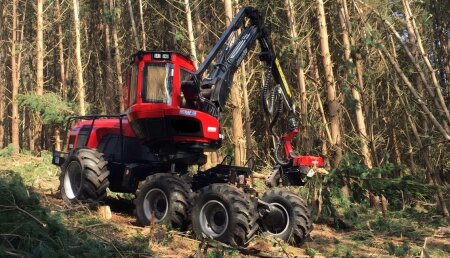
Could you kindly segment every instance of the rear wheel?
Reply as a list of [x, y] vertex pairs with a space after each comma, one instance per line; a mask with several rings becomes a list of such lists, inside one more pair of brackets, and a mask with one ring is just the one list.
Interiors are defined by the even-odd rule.
[[98, 202], [106, 197], [106, 190], [109, 185], [108, 177], [110, 173], [107, 168], [107, 162], [103, 158], [104, 155], [93, 149], [85, 148], [80, 148], [71, 152], [65, 164], [61, 167], [60, 182], [60, 187], [59, 187], [62, 198], [66, 201], [71, 202], [81, 200], [79, 201], [90, 199]]
[[225, 184], [212, 184], [201, 189], [195, 200], [192, 213], [192, 223], [194, 232], [198, 238], [211, 238], [221, 242], [235, 246], [246, 246], [258, 229], [256, 207], [248, 195], [239, 191], [239, 189], [233, 186]]
[[262, 201], [272, 204], [273, 209], [270, 213], [263, 217], [261, 221], [262, 227], [265, 233], [283, 240], [295, 246], [301, 246], [309, 235], [312, 229], [311, 211], [310, 210], [302, 199], [297, 195], [290, 191], [282, 189], [272, 189], [263, 194]]
[[156, 223], [166, 223], [175, 228], [186, 229], [188, 224], [189, 194], [189, 187], [180, 177], [162, 173], [158, 173], [147, 177], [145, 181], [140, 185], [136, 193], [135, 203], [138, 223], [143, 226], [149, 225], [152, 221]]

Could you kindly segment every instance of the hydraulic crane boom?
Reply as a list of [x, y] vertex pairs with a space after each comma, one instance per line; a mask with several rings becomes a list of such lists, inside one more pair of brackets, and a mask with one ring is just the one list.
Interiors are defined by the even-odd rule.
[[[274, 127], [277, 121], [283, 106], [288, 110], [289, 120], [289, 131], [297, 130], [297, 122], [294, 115], [294, 105], [292, 101], [292, 94], [289, 87], [280, 64], [275, 54], [269, 32], [260, 13], [257, 9], [250, 7], [245, 7], [238, 12], [228, 27], [222, 34], [220, 38], [192, 77], [191, 81], [180, 85], [189, 104], [218, 117], [220, 112], [224, 107], [232, 86], [234, 75], [242, 61], [252, 47], [259, 41], [261, 51], [259, 55], [260, 60], [265, 63], [267, 68], [263, 91], [263, 106], [266, 114], [272, 117], [270, 124], [270, 131], [281, 145], [280, 137], [274, 131]], [[267, 86], [272, 76], [276, 85], [271, 89]], [[215, 62], [208, 75], [204, 77], [205, 72], [214, 61]], [[277, 163], [283, 163], [287, 162], [277, 157]], [[233, 36], [240, 30], [240, 34], [235, 37]], [[193, 86], [195, 93], [191, 91]], [[235, 38], [235, 42], [230, 41]]]

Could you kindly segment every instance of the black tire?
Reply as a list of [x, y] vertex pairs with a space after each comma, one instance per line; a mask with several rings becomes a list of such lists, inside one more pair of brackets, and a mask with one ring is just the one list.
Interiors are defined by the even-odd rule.
[[201, 189], [197, 195], [193, 204], [193, 208], [191, 216], [193, 231], [199, 239], [206, 238], [211, 238], [224, 243], [234, 246], [246, 246], [257, 231], [259, 226], [257, 222], [258, 217], [255, 205], [248, 195], [240, 191], [236, 187], [226, 184], [212, 184]]
[[272, 204], [276, 209], [261, 219], [261, 226], [266, 234], [276, 237], [298, 247], [302, 245], [308, 237], [312, 229], [311, 211], [300, 197], [292, 192], [284, 189], [269, 189], [262, 197], [262, 201]]
[[61, 168], [61, 173], [59, 178], [60, 182], [59, 191], [60, 189], [61, 197], [67, 202], [71, 202], [88, 200], [99, 201], [103, 200], [107, 194], [106, 190], [109, 185], [108, 177], [110, 173], [107, 167], [108, 162], [103, 159], [103, 154], [94, 149], [86, 148], [79, 148], [70, 152], [68, 158]]
[[180, 177], [163, 173], [159, 173], [147, 177], [145, 181], [141, 183], [136, 192], [136, 198], [134, 201], [136, 209], [138, 223], [142, 226], [150, 225], [153, 213], [155, 216], [154, 223], [169, 224], [171, 227], [186, 230], [189, 223], [189, 218], [188, 214], [189, 206], [189, 187]]

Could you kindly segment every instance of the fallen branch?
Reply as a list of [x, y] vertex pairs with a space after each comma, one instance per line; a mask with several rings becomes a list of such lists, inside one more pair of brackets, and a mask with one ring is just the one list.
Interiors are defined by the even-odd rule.
[[45, 228], [48, 226], [46, 225], [48, 224], [44, 223], [34, 216], [21, 208], [16, 205], [12, 206], [2, 205], [0, 205], [1, 208], [8, 208], [17, 210], [28, 216], [34, 220], [43, 227]]

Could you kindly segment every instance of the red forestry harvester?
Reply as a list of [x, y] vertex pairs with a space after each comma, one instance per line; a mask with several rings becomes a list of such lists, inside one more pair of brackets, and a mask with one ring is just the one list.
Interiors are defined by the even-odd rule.
[[[152, 221], [169, 224], [183, 230], [191, 223], [194, 233], [200, 238], [206, 237], [237, 246], [245, 246], [256, 233], [264, 232], [299, 246], [307, 238], [312, 228], [310, 212], [306, 204], [297, 194], [282, 188], [274, 188], [280, 185], [303, 185], [307, 178], [314, 174], [314, 168], [324, 165], [321, 157], [299, 156], [293, 152], [291, 141], [298, 132], [290, 90], [274, 52], [268, 31], [259, 12], [255, 8], [247, 7], [239, 11], [201, 65], [196, 69], [192, 60], [183, 54], [170, 51], [140, 51], [133, 55], [125, 86], [126, 113], [118, 115], [93, 115], [70, 117], [68, 125], [78, 121], [68, 132], [68, 152], [54, 152], [53, 163], [61, 167], [60, 188], [62, 197], [69, 202], [81, 200], [100, 200], [105, 197], [107, 188], [114, 192], [135, 193], [137, 219], [140, 224], [147, 225]], [[267, 181], [270, 190], [259, 196], [249, 183], [252, 173], [251, 168], [232, 165], [226, 158], [221, 164], [204, 171], [200, 169], [193, 174], [188, 171], [191, 166], [196, 165], [200, 168], [207, 161], [204, 152], [217, 150], [221, 145], [220, 115], [232, 86], [233, 76], [243, 59], [257, 41], [260, 46], [260, 59], [267, 68], [262, 92], [264, 109], [270, 121], [270, 130], [278, 143], [274, 151], [277, 163]], [[275, 133], [282, 110], [287, 110], [289, 132], [280, 136]], [[269, 85], [273, 77], [275, 84]]]

